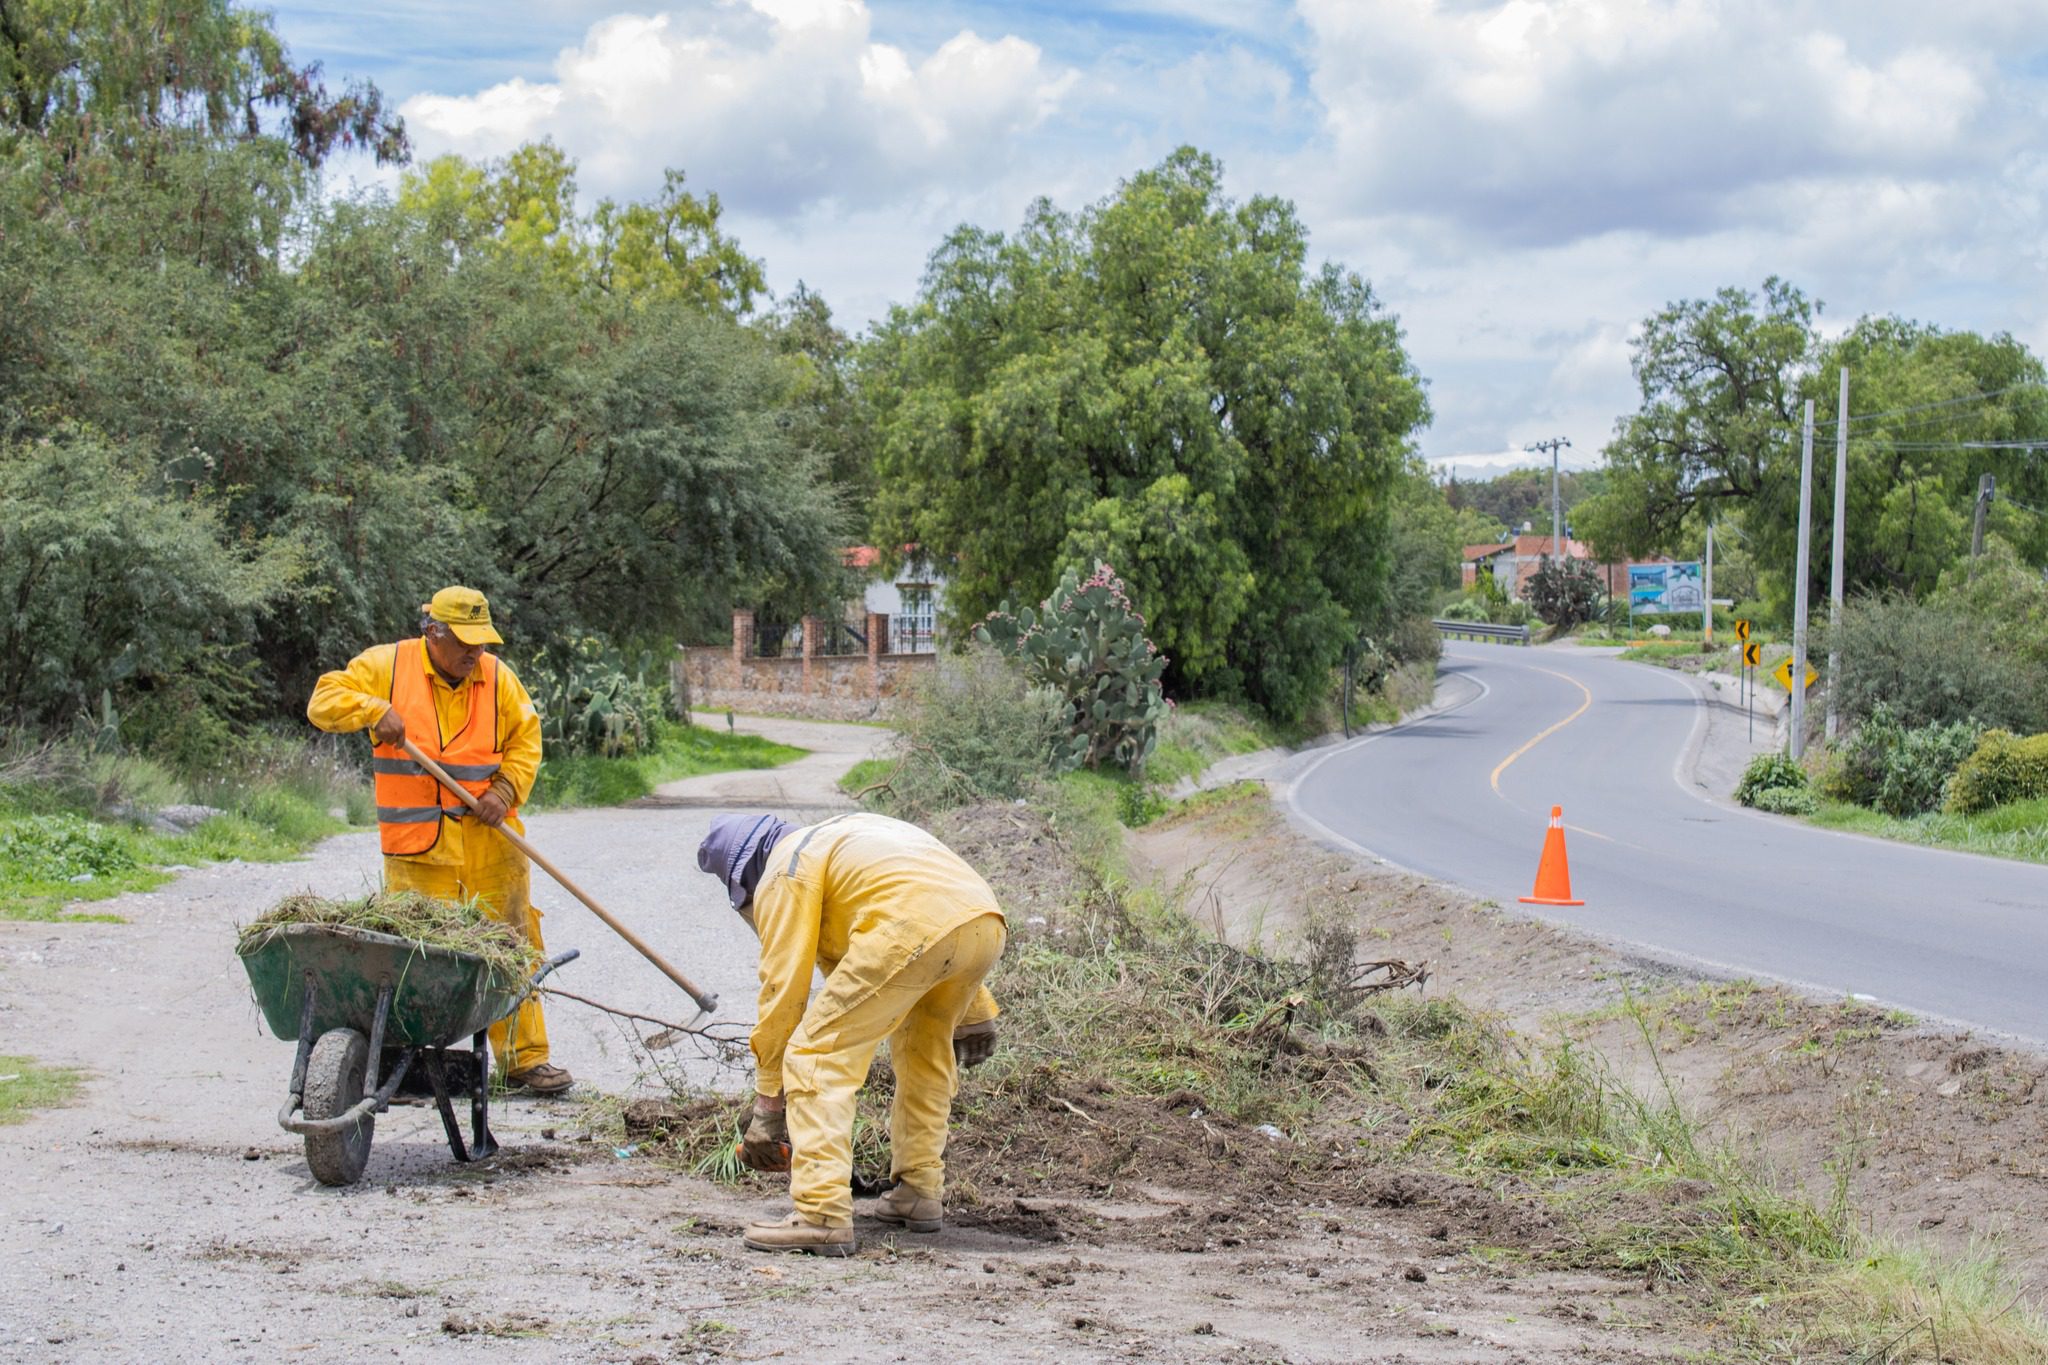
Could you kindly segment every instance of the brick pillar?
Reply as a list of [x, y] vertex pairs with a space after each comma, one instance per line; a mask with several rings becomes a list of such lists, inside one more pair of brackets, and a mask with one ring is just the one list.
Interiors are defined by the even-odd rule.
[[743, 686], [745, 674], [744, 663], [754, 652], [755, 642], [755, 613], [749, 609], [735, 609], [733, 614], [732, 666], [730, 688], [737, 690]]
[[866, 617], [866, 634], [868, 683], [871, 696], [879, 698], [881, 692], [880, 657], [888, 651], [889, 616], [885, 613], [867, 612]]
[[813, 659], [818, 651], [822, 623], [815, 615], [805, 615], [801, 621], [802, 641], [802, 691], [807, 696], [811, 693], [813, 682]]

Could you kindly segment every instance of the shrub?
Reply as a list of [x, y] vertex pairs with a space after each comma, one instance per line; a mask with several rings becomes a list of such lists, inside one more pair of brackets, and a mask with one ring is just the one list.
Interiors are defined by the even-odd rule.
[[897, 815], [917, 819], [946, 808], [982, 799], [1016, 799], [1052, 770], [1055, 750], [1066, 740], [1062, 701], [1049, 689], [1030, 685], [1017, 667], [984, 650], [959, 659], [946, 659], [916, 686], [896, 715], [896, 734], [888, 755], [894, 764], [869, 796], [873, 803]]
[[1819, 809], [1818, 799], [1812, 791], [1802, 787], [1772, 787], [1758, 792], [1749, 804], [1760, 811], [1789, 815], [1811, 815]]
[[1598, 618], [1606, 593], [1599, 577], [1589, 562], [1573, 559], [1547, 559], [1527, 583], [1527, 600], [1534, 613], [1548, 624], [1560, 630], [1567, 630]]
[[1411, 662], [1436, 663], [1442, 652], [1442, 636], [1427, 616], [1406, 617], [1398, 622], [1389, 633], [1385, 642], [1387, 651], [1395, 662]]
[[1984, 733], [1973, 752], [1959, 765], [1947, 789], [1944, 809], [1957, 814], [1971, 814], [2012, 802], [2048, 796], [2048, 732], [2020, 739], [2006, 731], [1995, 730]]
[[1823, 631], [1820, 652], [1840, 652], [1840, 666], [1834, 681], [1842, 712], [1853, 719], [1868, 718], [1882, 702], [1904, 727], [1976, 722], [2017, 731], [2048, 729], [2048, 690], [2039, 687], [2020, 658], [1999, 648], [1981, 623], [1956, 610], [1899, 597], [1861, 597], [1846, 604], [1840, 627]]
[[1907, 728], [1900, 725], [1887, 704], [1879, 703], [1838, 752], [1821, 779], [1821, 791], [1832, 798], [1867, 806], [1898, 817], [1930, 812], [1940, 806], [1947, 782], [1977, 745], [1982, 729], [1972, 721]]
[[1471, 623], [1486, 623], [1490, 620], [1487, 604], [1479, 595], [1465, 594], [1443, 608], [1439, 614], [1439, 619]]
[[67, 881], [74, 878], [102, 876], [131, 869], [137, 865], [132, 847], [118, 829], [68, 814], [32, 816], [0, 828], [0, 868], [12, 877], [34, 881]]
[[1786, 754], [1773, 752], [1756, 755], [1748, 764], [1735, 792], [1736, 799], [1743, 805], [1756, 806], [1760, 795], [1767, 791], [1781, 789], [1805, 790], [1807, 786], [1807, 778], [1800, 766]]
[[1157, 742], [1157, 730], [1168, 709], [1159, 680], [1168, 661], [1144, 635], [1144, 618], [1133, 610], [1123, 584], [1107, 564], [1099, 562], [1085, 583], [1070, 569], [1035, 613], [1030, 607], [1014, 612], [1007, 601], [977, 629], [977, 639], [1023, 661], [1027, 678], [1053, 690], [1063, 702], [1066, 737], [1055, 750], [1056, 765], [1098, 767], [1105, 762], [1136, 773]]

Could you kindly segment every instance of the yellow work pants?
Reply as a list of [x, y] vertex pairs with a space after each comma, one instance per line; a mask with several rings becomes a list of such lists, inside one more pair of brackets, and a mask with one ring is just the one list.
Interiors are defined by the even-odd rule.
[[858, 935], [790, 1038], [784, 1060], [786, 1112], [792, 1150], [791, 1192], [796, 1209], [811, 1221], [834, 1227], [852, 1226], [852, 1133], [857, 1096], [880, 1042], [888, 1040], [895, 1080], [890, 1120], [892, 1175], [924, 1197], [943, 1197], [943, 1159], [951, 1103], [958, 1086], [952, 1034], [1002, 951], [1006, 932], [1000, 915], [979, 916], [931, 944], [922, 954], [876, 988], [862, 961]]
[[[541, 913], [530, 901], [530, 869], [524, 856], [499, 834], [472, 820], [463, 831], [463, 861], [459, 864], [427, 864], [412, 858], [385, 856], [385, 883], [389, 890], [410, 890], [448, 900], [477, 897], [493, 919], [523, 929], [536, 951], [545, 954], [539, 924]], [[548, 1062], [550, 1054], [543, 1013], [538, 996], [529, 997], [510, 1019], [491, 1024], [488, 1034], [491, 1053], [512, 1073]]]

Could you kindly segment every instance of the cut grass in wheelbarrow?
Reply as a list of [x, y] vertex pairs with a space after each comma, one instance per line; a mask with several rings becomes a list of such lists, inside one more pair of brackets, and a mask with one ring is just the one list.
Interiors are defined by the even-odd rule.
[[420, 946], [467, 953], [482, 959], [491, 973], [508, 978], [528, 976], [539, 965], [540, 957], [514, 927], [489, 918], [479, 901], [444, 901], [413, 890], [383, 891], [355, 899], [332, 899], [305, 892], [293, 894], [239, 930], [238, 950], [245, 955], [281, 926], [296, 924], [326, 925], [359, 929], [405, 939]]

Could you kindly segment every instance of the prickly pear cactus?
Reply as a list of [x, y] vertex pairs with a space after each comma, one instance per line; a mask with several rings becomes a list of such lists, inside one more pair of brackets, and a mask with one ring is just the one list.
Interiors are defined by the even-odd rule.
[[1137, 773], [1156, 745], [1158, 726], [1169, 709], [1159, 681], [1167, 660], [1144, 634], [1144, 619], [1133, 609], [1123, 584], [1107, 564], [1099, 562], [1085, 582], [1071, 569], [1040, 607], [1014, 610], [1007, 601], [977, 629], [978, 639], [1021, 661], [1032, 681], [1054, 688], [1064, 700], [1067, 732], [1053, 756], [1057, 768], [1110, 764]]

